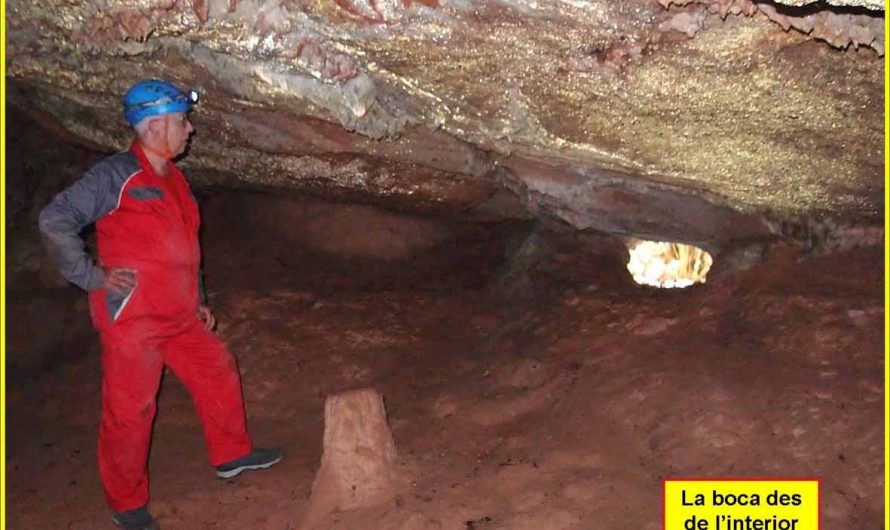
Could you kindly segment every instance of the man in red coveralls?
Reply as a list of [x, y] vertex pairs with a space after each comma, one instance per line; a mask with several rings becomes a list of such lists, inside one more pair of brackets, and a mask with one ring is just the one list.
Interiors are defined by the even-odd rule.
[[[124, 115], [137, 134], [128, 151], [105, 158], [52, 200], [40, 213], [39, 225], [50, 252], [64, 277], [88, 292], [92, 319], [101, 339], [103, 376], [101, 421], [98, 444], [99, 470], [114, 524], [127, 530], [159, 529], [158, 523], [148, 511], [147, 459], [159, 385], [164, 365], [169, 366], [190, 391], [203, 426], [210, 460], [219, 478], [231, 478], [246, 470], [267, 468], [282, 460], [283, 450], [253, 448], [247, 430], [236, 361], [212, 330], [216, 322], [206, 303], [201, 282], [198, 208], [186, 180], [172, 160], [185, 152], [193, 128], [187, 113], [198, 99], [194, 90], [186, 94], [165, 81], [149, 80], [136, 83], [124, 97]], [[99, 263], [94, 263], [78, 233], [91, 222], [96, 224]]]

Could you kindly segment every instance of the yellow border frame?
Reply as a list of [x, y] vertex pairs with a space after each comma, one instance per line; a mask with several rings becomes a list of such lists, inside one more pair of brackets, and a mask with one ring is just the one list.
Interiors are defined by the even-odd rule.
[[0, 230], [0, 258], [2, 262], [0, 266], [0, 325], [0, 529], [6, 529], [6, 456], [5, 452], [6, 446], [6, 364], [5, 350], [6, 342], [6, 258], [5, 250], [6, 246], [6, 201], [6, 90], [6, 71], [5, 67], [6, 51], [5, 31], [6, 23], [6, 1], [0, 7], [0, 15], [2, 43], [0, 47], [0, 68], [2, 72], [0, 79], [0, 135], [2, 141], [0, 148], [0, 216], [4, 221], [3, 226]]
[[[884, 49], [884, 530], [890, 530], [890, 503], [886, 500], [890, 494], [890, 453], [890, 435], [887, 431], [890, 412], [890, 366], [888, 362], [890, 358], [890, 317], [890, 282], [888, 278], [890, 271], [890, 237], [887, 233], [887, 229], [890, 224], [890, 211], [887, 204], [890, 199], [890, 191], [887, 186], [890, 182], [890, 172], [888, 172], [888, 156], [887, 149], [890, 144], [887, 140], [887, 131], [890, 127], [890, 118], [887, 87], [890, 77], [887, 67], [890, 62], [886, 52], [886, 39]], [[884, 0], [884, 35], [890, 34], [890, 22], [887, 18], [887, 7], [890, 3]]]
[[[884, 530], [890, 530], [890, 505], [887, 500], [890, 495], [890, 435], [887, 431], [890, 411], [890, 369], [888, 362], [890, 358], [890, 315], [888, 311], [890, 307], [890, 267], [890, 237], [887, 233], [887, 229], [890, 224], [890, 211], [887, 204], [890, 200], [890, 191], [887, 186], [890, 182], [890, 175], [887, 149], [890, 144], [887, 140], [887, 131], [890, 127], [890, 115], [888, 103], [889, 96], [887, 90], [887, 86], [890, 81], [890, 72], [887, 68], [890, 61], [886, 52], [886, 39], [884, 49]], [[890, 2], [884, 0], [884, 35], [890, 34], [890, 22], [887, 18], [887, 7]]]
[[[0, 370], [0, 529], [6, 529], [6, 468], [5, 464], [6, 418], [6, 349], [6, 235], [5, 230], [6, 186], [6, 82], [6, 33], [6, 2], [0, 3], [0, 35], [2, 39], [0, 46], [0, 69], [2, 73], [0, 80], [0, 138], [3, 142], [0, 146], [0, 216], [5, 220], [0, 231], [0, 290]], [[890, 530], [890, 506], [887, 501], [890, 491], [890, 432], [888, 432], [888, 417], [890, 413], [890, 340], [890, 282], [890, 235], [887, 230], [890, 225], [890, 211], [887, 206], [890, 201], [890, 176], [888, 151], [890, 147], [887, 132], [890, 127], [890, 114], [888, 105], [890, 78], [890, 57], [885, 52], [884, 59], [884, 234], [884, 305], [885, 313], [884, 344], [884, 431], [885, 435], [884, 448], [884, 530]], [[885, 35], [890, 35], [890, 23], [886, 16], [889, 1], [885, 1]]]

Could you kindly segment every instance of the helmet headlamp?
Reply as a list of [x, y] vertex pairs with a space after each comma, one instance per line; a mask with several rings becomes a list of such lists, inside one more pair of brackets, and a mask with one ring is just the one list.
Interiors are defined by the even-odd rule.
[[199, 97], [198, 92], [194, 90], [183, 92], [168, 82], [159, 80], [145, 80], [135, 84], [126, 94], [123, 99], [125, 118], [132, 127], [146, 117], [174, 113], [190, 111], [193, 104], [197, 104]]

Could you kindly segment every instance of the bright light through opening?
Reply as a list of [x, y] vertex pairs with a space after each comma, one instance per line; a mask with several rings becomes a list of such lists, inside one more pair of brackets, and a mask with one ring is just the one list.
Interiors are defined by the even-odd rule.
[[704, 283], [708, 272], [712, 264], [712, 258], [709, 253], [695, 246], [669, 242], [660, 242], [635, 240], [628, 244], [630, 258], [627, 267], [636, 282], [640, 284], [664, 288], [678, 288], [687, 287], [696, 283]]

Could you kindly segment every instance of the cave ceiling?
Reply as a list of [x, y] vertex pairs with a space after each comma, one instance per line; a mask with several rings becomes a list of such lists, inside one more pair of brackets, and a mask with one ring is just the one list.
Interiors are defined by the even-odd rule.
[[883, 215], [884, 3], [873, 0], [754, 2], [745, 0], [147, 0], [7, 0], [8, 101], [71, 140], [105, 150], [124, 149], [130, 137], [120, 113], [120, 96], [137, 78], [162, 77], [203, 93], [192, 119], [198, 131], [183, 165], [196, 185], [304, 192], [430, 213], [443, 212], [480, 220], [549, 216], [577, 227], [640, 237], [654, 237], [717, 246], [776, 233], [801, 219], [832, 219], [853, 225], [879, 225]]

